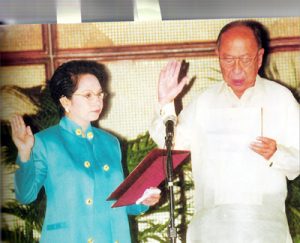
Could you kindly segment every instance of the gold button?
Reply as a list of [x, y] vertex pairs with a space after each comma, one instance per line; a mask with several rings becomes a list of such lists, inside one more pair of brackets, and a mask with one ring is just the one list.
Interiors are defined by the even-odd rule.
[[86, 241], [89, 243], [93, 243], [95, 241], [91, 238], [90, 238]]
[[108, 165], [106, 163], [103, 167], [104, 171], [108, 171], [110, 169]]
[[86, 204], [88, 205], [92, 205], [93, 201], [91, 198], [87, 198], [89, 199], [86, 199]]
[[75, 132], [76, 134], [77, 135], [79, 136], [82, 135], [82, 131], [79, 127], [78, 130], [77, 128]]
[[87, 134], [87, 138], [90, 139], [92, 139], [94, 136], [92, 132], [88, 132]]
[[85, 161], [84, 164], [85, 167], [88, 168], [89, 168], [91, 164], [90, 163], [89, 161]]

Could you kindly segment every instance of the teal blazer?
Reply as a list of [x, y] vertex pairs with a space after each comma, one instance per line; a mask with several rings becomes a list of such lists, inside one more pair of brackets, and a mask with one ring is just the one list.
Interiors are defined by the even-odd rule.
[[67, 117], [63, 117], [59, 124], [35, 134], [35, 141], [30, 160], [23, 164], [17, 157], [18, 169], [15, 174], [15, 187], [16, 197], [22, 204], [27, 204], [35, 200], [42, 186], [44, 186], [47, 199], [46, 212], [40, 242], [51, 243], [60, 243], [64, 242], [77, 243], [131, 243], [128, 219], [128, 214], [136, 215], [147, 210], [148, 206], [140, 205], [133, 205], [125, 207], [111, 208], [112, 202], [106, 200], [109, 195], [124, 180], [122, 167], [120, 146], [117, 138], [106, 132], [90, 125], [84, 134], [81, 128]]

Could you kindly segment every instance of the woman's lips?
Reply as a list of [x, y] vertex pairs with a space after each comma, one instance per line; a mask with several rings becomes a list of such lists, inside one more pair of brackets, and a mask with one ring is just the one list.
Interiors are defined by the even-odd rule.
[[102, 111], [99, 109], [91, 111], [95, 113], [100, 113]]

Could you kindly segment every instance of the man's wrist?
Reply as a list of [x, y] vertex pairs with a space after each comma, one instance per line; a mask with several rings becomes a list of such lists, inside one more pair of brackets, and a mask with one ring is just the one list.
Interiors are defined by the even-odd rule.
[[172, 103], [163, 104], [165, 105], [160, 105], [159, 109], [159, 113], [162, 118], [165, 119], [167, 117], [172, 116], [176, 116], [175, 108], [174, 106], [174, 102], [170, 102]]

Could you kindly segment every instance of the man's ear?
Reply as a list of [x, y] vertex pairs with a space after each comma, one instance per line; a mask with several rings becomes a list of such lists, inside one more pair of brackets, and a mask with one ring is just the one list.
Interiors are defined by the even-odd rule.
[[216, 56], [219, 56], [219, 51], [217, 46], [216, 46], [214, 51], [215, 51]]
[[264, 50], [262, 47], [260, 50], [259, 48], [258, 55], [258, 61], [259, 69], [261, 67], [263, 60]]
[[69, 112], [69, 108], [71, 104], [71, 101], [66, 97], [64, 96], [59, 99], [59, 100], [62, 106], [65, 110], [67, 112]]

